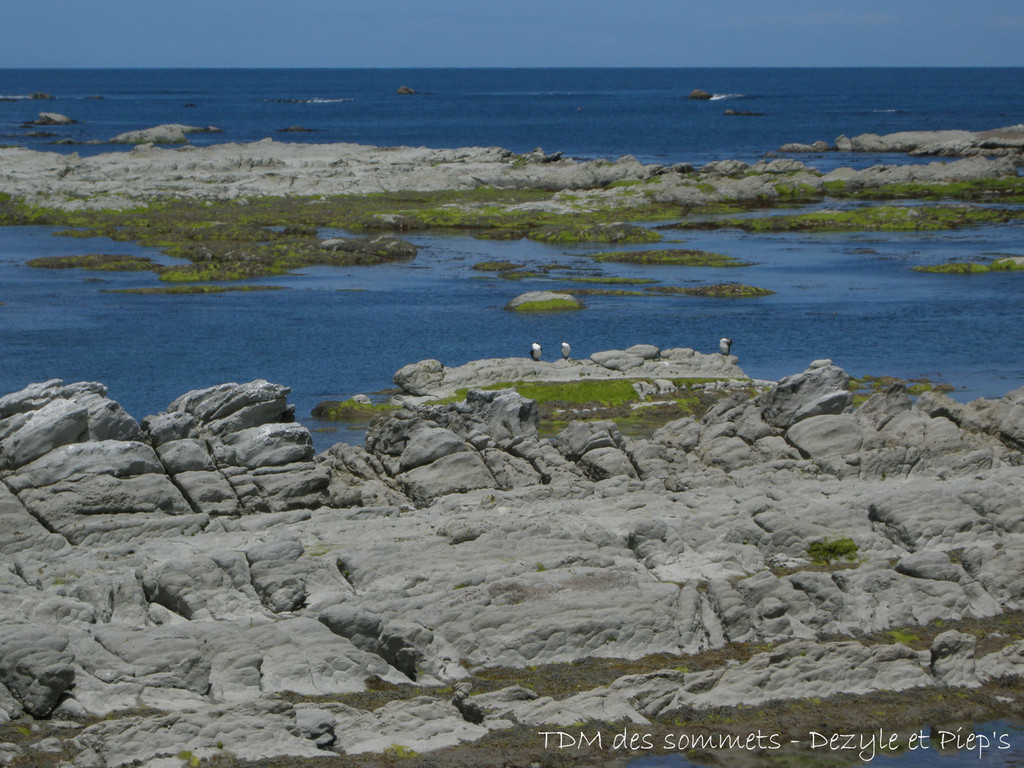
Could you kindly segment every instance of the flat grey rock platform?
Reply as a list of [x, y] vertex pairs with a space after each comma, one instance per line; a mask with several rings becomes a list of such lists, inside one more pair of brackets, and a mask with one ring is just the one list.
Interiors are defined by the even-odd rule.
[[[515, 725], [566, 724], [593, 718], [639, 722], [710, 706], [943, 686], [975, 686], [1024, 670], [1023, 645], [1011, 638], [995, 653], [977, 654], [974, 635], [943, 633], [926, 651], [854, 638], [940, 620], [981, 619], [1024, 607], [1024, 387], [1001, 398], [962, 404], [932, 392], [913, 400], [898, 385], [853, 408], [846, 373], [827, 360], [752, 397], [737, 390], [702, 418], [672, 421], [645, 440], [623, 436], [611, 421], [574, 422], [553, 439], [539, 438], [536, 404], [509, 390], [471, 390], [464, 401], [433, 405], [414, 400], [371, 427], [364, 447], [341, 445], [315, 456], [308, 431], [293, 422], [287, 387], [259, 380], [189, 392], [138, 424], [95, 383], [43, 382], [0, 398], [0, 595], [0, 720], [39, 718], [71, 722], [74, 735], [56, 743], [82, 768], [162, 763], [185, 751], [202, 758], [226, 749], [245, 759], [383, 751], [396, 743], [423, 753]], [[636, 659], [655, 653], [692, 654], [734, 643], [764, 644], [772, 649], [738, 666], [633, 676], [554, 700], [517, 687], [475, 697], [458, 687], [478, 670], [600, 658]], [[529, 370], [553, 377], [588, 371], [646, 377], [661, 365], [741, 377], [735, 358], [640, 346], [578, 362], [484, 362], [422, 374], [429, 391]], [[418, 686], [424, 695], [370, 711], [340, 701], [381, 681]], [[3, 745], [4, 753], [28, 759], [40, 745]], [[814, 555], [848, 541], [826, 568]]]

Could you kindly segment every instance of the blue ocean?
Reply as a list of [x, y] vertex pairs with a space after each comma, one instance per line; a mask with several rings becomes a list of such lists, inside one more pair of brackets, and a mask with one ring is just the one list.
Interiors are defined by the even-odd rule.
[[[686, 246], [725, 253], [755, 264], [743, 270], [742, 282], [775, 290], [775, 296], [739, 301], [672, 297], [590, 296], [583, 312], [521, 317], [501, 309], [522, 291], [560, 286], [557, 278], [517, 281], [483, 278], [469, 267], [484, 259], [593, 268], [587, 248], [414, 234], [421, 253], [413, 262], [350, 268], [317, 267], [266, 281], [288, 290], [191, 296], [138, 296], [107, 293], [104, 289], [156, 284], [154, 275], [37, 270], [24, 266], [28, 258], [90, 252], [161, 254], [129, 244], [55, 237], [44, 227], [0, 227], [0, 393], [48, 378], [99, 380], [138, 419], [163, 409], [174, 397], [196, 387], [261, 378], [290, 385], [299, 418], [306, 422], [315, 403], [390, 388], [392, 373], [406, 363], [434, 357], [451, 366], [482, 357], [525, 355], [535, 339], [552, 352], [564, 338], [579, 356], [641, 342], [713, 351], [721, 335], [731, 337], [742, 367], [752, 377], [773, 379], [802, 370], [814, 359], [828, 357], [854, 374], [924, 377], [950, 383], [956, 398], [997, 397], [1024, 384], [1024, 272], [951, 277], [910, 272], [913, 265], [1024, 253], [1024, 229], [1008, 226], [922, 234], [752, 235], [729, 231], [668, 235]], [[1024, 69], [555, 69], [287, 70], [0, 70], [0, 144], [83, 154], [126, 150], [104, 142], [118, 133], [165, 123], [217, 126], [221, 133], [192, 135], [192, 143], [263, 140], [444, 147], [501, 146], [520, 153], [538, 147], [582, 159], [633, 155], [645, 163], [704, 162], [728, 157], [754, 162], [788, 142], [834, 141], [839, 134], [949, 128], [979, 130], [1024, 122]], [[672, 286], [737, 280], [736, 270], [602, 264], [602, 274], [653, 277]], [[905, 157], [827, 153], [799, 158], [820, 169], [914, 160]], [[42, 111], [64, 113], [77, 123], [50, 128], [27, 126]], [[697, 87], [715, 95], [706, 102], [686, 98]], [[342, 432], [318, 436], [318, 441], [360, 438]], [[398, 95], [401, 85], [418, 95]]]

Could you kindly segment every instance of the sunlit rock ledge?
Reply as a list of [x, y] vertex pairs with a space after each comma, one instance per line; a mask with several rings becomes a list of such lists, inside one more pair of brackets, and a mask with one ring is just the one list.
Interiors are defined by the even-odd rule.
[[[308, 430], [294, 421], [286, 387], [261, 380], [188, 392], [159, 413], [136, 422], [96, 383], [43, 382], [0, 398], [0, 519], [3, 523], [0, 620], [0, 720], [60, 726], [52, 741], [4, 743], [5, 760], [57, 748], [77, 765], [110, 767], [188, 754], [309, 758], [403, 747], [423, 753], [511, 728], [590, 720], [649, 723], [709, 707], [870, 692], [978, 687], [1020, 675], [1024, 660], [1020, 637], [1003, 634], [1000, 646], [975, 654], [980, 638], [960, 631], [938, 633], [922, 650], [864, 636], [989, 619], [1024, 609], [1024, 386], [1000, 399], [961, 404], [934, 392], [912, 399], [898, 384], [854, 407], [845, 371], [824, 360], [760, 393], [732, 392], [701, 418], [670, 421], [648, 438], [627, 438], [610, 421], [572, 422], [552, 439], [538, 436], [536, 404], [511, 391], [470, 389], [464, 401], [406, 406], [371, 425], [364, 447], [341, 445], [315, 456]], [[746, 644], [765, 645], [770, 651], [695, 672], [674, 668], [600, 684], [574, 674], [574, 689], [543, 698], [524, 685], [468, 696], [482, 669], [668, 654], [683, 668], [687, 656]], [[371, 710], [352, 695], [390, 685], [412, 687], [422, 694]], [[1008, 711], [1021, 711], [1019, 688], [1000, 688]]]

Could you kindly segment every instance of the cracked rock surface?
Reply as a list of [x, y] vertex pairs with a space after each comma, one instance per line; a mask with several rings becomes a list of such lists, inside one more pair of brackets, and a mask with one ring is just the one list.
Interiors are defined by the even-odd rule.
[[[945, 631], [924, 651], [862, 641], [865, 634], [1024, 610], [1024, 387], [1001, 398], [962, 404], [932, 392], [913, 400], [897, 386], [853, 408], [844, 371], [824, 360], [760, 394], [729, 393], [702, 418], [671, 421], [647, 439], [626, 437], [609, 421], [573, 422], [552, 440], [538, 436], [537, 405], [511, 390], [471, 390], [462, 402], [429, 405], [414, 400], [371, 427], [364, 447], [338, 445], [316, 456], [306, 428], [293, 423], [287, 388], [260, 380], [189, 392], [138, 425], [95, 383], [43, 382], [0, 398], [0, 595], [0, 720], [54, 717], [83, 725], [62, 744], [77, 765], [104, 768], [226, 749], [245, 759], [384, 751], [395, 744], [427, 752], [516, 724], [567, 724], [592, 718], [637, 722], [712, 706], [938, 686], [975, 686], [1024, 671], [1024, 651], [1015, 637], [994, 653], [978, 654], [974, 635]], [[476, 670], [603, 658], [639, 659], [652, 654], [690, 655], [737, 642], [769, 647], [741, 664], [693, 672], [663, 669], [554, 699], [520, 687], [470, 696], [460, 687]], [[451, 702], [425, 695], [367, 710], [341, 700], [382, 683], [457, 690]]]

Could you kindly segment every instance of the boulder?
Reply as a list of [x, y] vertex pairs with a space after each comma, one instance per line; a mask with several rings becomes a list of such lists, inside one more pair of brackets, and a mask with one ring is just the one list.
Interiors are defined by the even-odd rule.
[[444, 367], [439, 360], [430, 359], [404, 366], [395, 373], [393, 379], [394, 383], [404, 391], [414, 395], [428, 395], [441, 384], [444, 378]]
[[221, 129], [211, 126], [202, 127], [177, 124], [165, 124], [146, 129], [131, 131], [119, 134], [110, 139], [109, 143], [136, 144], [182, 144], [187, 142], [187, 134], [196, 133], [218, 133]]
[[712, 98], [712, 94], [704, 90], [700, 89], [693, 89], [689, 95], [688, 98], [695, 100], [709, 100]]
[[815, 416], [842, 413], [852, 402], [852, 395], [848, 389], [849, 376], [844, 370], [830, 363], [813, 367], [802, 373], [785, 377], [771, 390], [758, 398], [758, 403], [763, 409], [763, 420], [771, 426], [787, 429], [799, 421]]
[[621, 442], [621, 437], [615, 423], [611, 421], [588, 422], [582, 421], [572, 421], [560, 432], [551, 441], [558, 451], [570, 461], [577, 462], [586, 454], [593, 450], [619, 446]]
[[213, 434], [219, 434], [237, 431], [270, 423], [292, 421], [293, 409], [287, 404], [287, 395], [291, 392], [290, 388], [260, 379], [244, 384], [229, 383], [187, 393], [173, 401], [168, 407], [168, 412], [179, 412], [193, 416], [203, 429]]
[[626, 372], [633, 371], [639, 368], [644, 364], [645, 358], [637, 354], [631, 354], [628, 350], [624, 351], [618, 350], [610, 350], [593, 353], [590, 359], [599, 366], [611, 370], [621, 372]]
[[413, 433], [401, 454], [399, 458], [399, 470], [403, 472], [431, 463], [446, 455], [463, 451], [473, 450], [471, 446], [449, 429], [438, 427], [426, 427]]
[[929, 668], [933, 676], [942, 683], [951, 686], [977, 687], [979, 684], [976, 673], [975, 658], [976, 636], [951, 630], [937, 635], [930, 646], [930, 661]]
[[0, 469], [20, 467], [41, 457], [52, 450], [64, 445], [83, 441], [88, 436], [88, 410], [79, 403], [71, 400], [55, 399], [21, 419], [14, 432], [0, 441]]
[[524, 312], [529, 311], [541, 311], [582, 309], [583, 305], [578, 299], [570, 294], [547, 291], [530, 291], [515, 297], [506, 304], [505, 309]]
[[312, 436], [304, 426], [295, 424], [264, 424], [259, 426], [226, 433], [211, 441], [214, 458], [217, 464], [255, 469], [262, 467], [274, 467], [311, 460], [314, 454]]
[[76, 121], [62, 114], [49, 112], [41, 112], [36, 120], [32, 121], [32, 125], [43, 126], [58, 126], [75, 124]]

